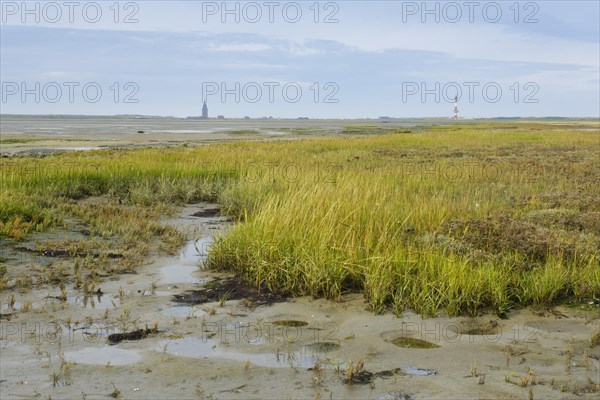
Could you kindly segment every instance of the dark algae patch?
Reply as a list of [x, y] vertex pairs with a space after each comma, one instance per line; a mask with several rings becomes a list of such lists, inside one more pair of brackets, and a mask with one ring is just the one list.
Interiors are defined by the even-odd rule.
[[396, 338], [391, 341], [396, 346], [404, 348], [417, 348], [426, 349], [439, 348], [440, 346], [434, 343], [419, 339], [415, 338], [401, 336]]
[[371, 372], [365, 369], [363, 361], [360, 361], [355, 364], [350, 363], [348, 367], [344, 372], [345, 376], [342, 380], [344, 384], [370, 384], [373, 380], [377, 378], [388, 379], [394, 376], [403, 374], [401, 368], [398, 368], [390, 370], [385, 370], [377, 372]]
[[489, 322], [484, 324], [478, 323], [468, 323], [462, 324], [456, 327], [452, 327], [451, 330], [455, 331], [456, 333], [468, 335], [495, 335], [501, 332], [501, 328], [498, 322], [494, 320], [490, 320]]
[[9, 321], [13, 315], [12, 313], [0, 313], [0, 320], [5, 320]]
[[344, 378], [341, 380], [346, 384], [370, 384], [375, 378], [388, 379], [397, 376], [407, 375], [420, 376], [434, 376], [439, 374], [437, 370], [412, 367], [398, 368], [376, 372], [371, 372], [365, 369], [364, 365], [364, 361], [360, 360], [355, 363], [349, 361], [348, 366], [344, 372], [343, 370]]
[[289, 327], [302, 327], [308, 325], [308, 323], [304, 321], [294, 320], [278, 320], [273, 322], [274, 325]]
[[203, 288], [195, 290], [190, 290], [178, 295], [173, 295], [173, 301], [177, 303], [188, 304], [202, 304], [212, 302], [227, 300], [245, 300], [253, 305], [269, 305], [276, 302], [283, 302], [288, 298], [285, 294], [278, 292], [271, 292], [263, 289], [259, 290], [247, 284], [239, 278], [235, 277], [213, 280]]
[[220, 215], [220, 208], [206, 208], [193, 213], [191, 216], [195, 217], [206, 218], [218, 216]]
[[315, 342], [310, 344], [304, 345], [305, 348], [313, 350], [313, 351], [321, 353], [328, 352], [336, 350], [340, 348], [340, 344], [338, 342], [330, 341], [325, 341], [321, 342]]
[[123, 333], [115, 333], [108, 336], [108, 340], [110, 344], [115, 344], [119, 343], [123, 341], [137, 341], [159, 333], [158, 329], [156, 327], [150, 328], [146, 328], [134, 330], [134, 331]]

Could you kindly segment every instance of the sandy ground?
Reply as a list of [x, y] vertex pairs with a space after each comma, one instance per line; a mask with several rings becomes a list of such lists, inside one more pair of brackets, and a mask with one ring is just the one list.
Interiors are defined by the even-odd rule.
[[[116, 397], [150, 399], [164, 398], [183, 399], [201, 398], [232, 399], [262, 398], [283, 399], [488, 398], [555, 399], [570, 398], [597, 399], [600, 380], [600, 347], [590, 348], [590, 337], [600, 326], [599, 310], [564, 307], [537, 310], [525, 309], [512, 312], [509, 319], [502, 320], [491, 314], [476, 318], [423, 318], [408, 311], [399, 318], [389, 314], [377, 316], [368, 311], [361, 294], [349, 294], [340, 303], [303, 297], [270, 305], [254, 306], [242, 300], [227, 300], [191, 306], [174, 303], [172, 296], [202, 286], [223, 275], [198, 268], [214, 235], [225, 231], [229, 225], [223, 217], [191, 217], [193, 213], [210, 205], [184, 206], [179, 217], [163, 221], [187, 232], [190, 240], [178, 256], [152, 255], [136, 275], [108, 276], [100, 286], [104, 295], [87, 299], [71, 290], [69, 300], [65, 302], [51, 297], [59, 294], [59, 288], [47, 287], [16, 294], [15, 310], [9, 310], [6, 293], [2, 294], [2, 313], [13, 312], [9, 320], [0, 320], [0, 399], [47, 398], [91, 399]], [[374, 377], [368, 384], [348, 384], [343, 382], [349, 362], [364, 362], [364, 369], [374, 373], [391, 369], [395, 372]], [[160, 332], [140, 340], [109, 345], [108, 334], [156, 325]], [[401, 348], [391, 342], [399, 336], [421, 339], [440, 346], [436, 348]], [[281, 320], [301, 321], [292, 326], [276, 325]], [[32, 302], [32, 308], [25, 312], [18, 310], [28, 300]]]
[[[361, 132], [361, 128], [368, 127], [380, 132], [398, 129], [402, 130], [407, 129], [417, 132], [423, 127], [434, 125], [445, 125], [457, 123], [445, 118], [401, 119], [349, 119], [327, 120], [267, 119], [211, 119], [207, 120], [172, 118], [140, 118], [128, 116], [114, 117], [46, 116], [0, 115], [0, 154], [6, 156], [18, 154], [45, 154], [58, 151], [151, 146], [199, 145], [225, 141], [244, 140], [296, 140], [312, 136], [329, 136], [339, 134], [349, 127], [358, 127], [357, 132]], [[537, 120], [549, 124], [554, 124], [585, 129], [598, 130], [597, 122], [592, 120], [559, 120]], [[459, 120], [459, 124], [494, 123], [516, 123], [505, 120], [473, 120]]]
[[429, 121], [410, 121], [396, 120], [383, 122], [379, 120], [299, 120], [265, 119], [243, 120], [245, 119], [207, 120], [164, 118], [69, 117], [65, 118], [33, 116], [4, 116], [0, 119], [1, 145], [0, 151], [3, 155], [42, 153], [69, 150], [86, 150], [121, 147], [153, 146], [198, 145], [219, 141], [246, 140], [290, 140], [304, 138], [308, 135], [329, 135], [338, 133], [350, 125], [380, 126], [384, 128], [430, 125]]

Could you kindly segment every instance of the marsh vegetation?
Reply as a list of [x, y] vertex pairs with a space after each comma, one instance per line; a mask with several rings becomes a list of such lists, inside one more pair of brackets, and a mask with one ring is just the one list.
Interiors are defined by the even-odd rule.
[[[157, 222], [161, 215], [173, 213], [177, 205], [206, 201], [219, 203], [222, 211], [238, 224], [213, 245], [207, 266], [234, 273], [252, 287], [273, 292], [336, 299], [348, 291], [361, 291], [375, 313], [390, 309], [399, 316], [407, 307], [429, 317], [443, 310], [450, 315], [476, 314], [488, 309], [504, 316], [510, 309], [531, 304], [549, 304], [564, 300], [589, 301], [600, 292], [600, 176], [598, 123], [575, 124], [523, 123], [431, 127], [414, 134], [404, 130], [372, 136], [363, 128], [349, 127], [347, 137], [313, 138], [290, 142], [233, 142], [194, 147], [146, 148], [63, 153], [39, 157], [14, 157], [2, 159], [0, 206], [0, 240], [7, 251], [1, 264], [0, 288], [16, 288], [48, 283], [72, 283], [92, 294], [94, 282], [107, 274], [134, 272], [148, 254], [150, 243], [159, 243], [160, 251], [171, 254], [184, 243], [184, 235]], [[33, 263], [27, 268], [16, 268], [12, 256], [32, 238], [58, 231], [79, 232], [70, 239], [39, 241], [28, 249], [53, 259], [48, 263]]]

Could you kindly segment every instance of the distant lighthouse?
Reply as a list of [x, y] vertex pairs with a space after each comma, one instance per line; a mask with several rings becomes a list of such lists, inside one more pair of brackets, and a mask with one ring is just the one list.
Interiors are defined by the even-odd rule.
[[458, 96], [455, 96], [454, 101], [454, 112], [453, 119], [458, 119], [458, 111], [459, 113], [458, 106]]
[[202, 113], [202, 119], [208, 119], [208, 108], [206, 102], [206, 101], [203, 102]]

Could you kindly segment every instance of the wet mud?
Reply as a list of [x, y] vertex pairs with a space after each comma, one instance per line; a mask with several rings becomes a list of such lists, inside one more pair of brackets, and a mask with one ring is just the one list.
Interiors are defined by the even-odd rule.
[[208, 208], [195, 212], [190, 216], [194, 217], [205, 218], [210, 217], [214, 217], [220, 215], [221, 211], [220, 208], [216, 207], [211, 207], [213, 208]]
[[227, 277], [229, 278], [216, 279], [198, 290], [191, 290], [173, 296], [173, 301], [180, 304], [196, 305], [224, 300], [243, 300], [255, 306], [266, 305], [270, 305], [274, 303], [287, 301], [288, 296], [282, 293], [268, 291], [264, 289], [259, 291], [255, 288], [251, 287], [239, 278], [235, 277]]
[[118, 333], [110, 334], [107, 339], [110, 344], [115, 344], [120, 343], [124, 341], [138, 341], [159, 333], [159, 330], [155, 327], [151, 328], [147, 328], [139, 329], [129, 332], [123, 333]]
[[107, 276], [87, 294], [67, 283], [63, 294], [53, 285], [1, 294], [0, 335], [0, 399], [40, 398], [211, 398], [215, 399], [282, 398], [383, 399], [456, 398], [528, 398], [532, 392], [535, 398], [559, 399], [573, 397], [595, 400], [600, 392], [600, 335], [600, 314], [581, 307], [510, 311], [507, 320], [488, 315], [475, 318], [425, 318], [406, 310], [399, 318], [391, 314], [373, 315], [361, 294], [345, 294], [339, 302], [258, 291], [233, 276], [201, 268], [214, 236], [225, 232], [231, 224], [213, 204], [184, 206], [179, 215], [163, 220], [187, 233], [189, 242], [174, 256], [152, 251], [146, 264], [133, 273]]

